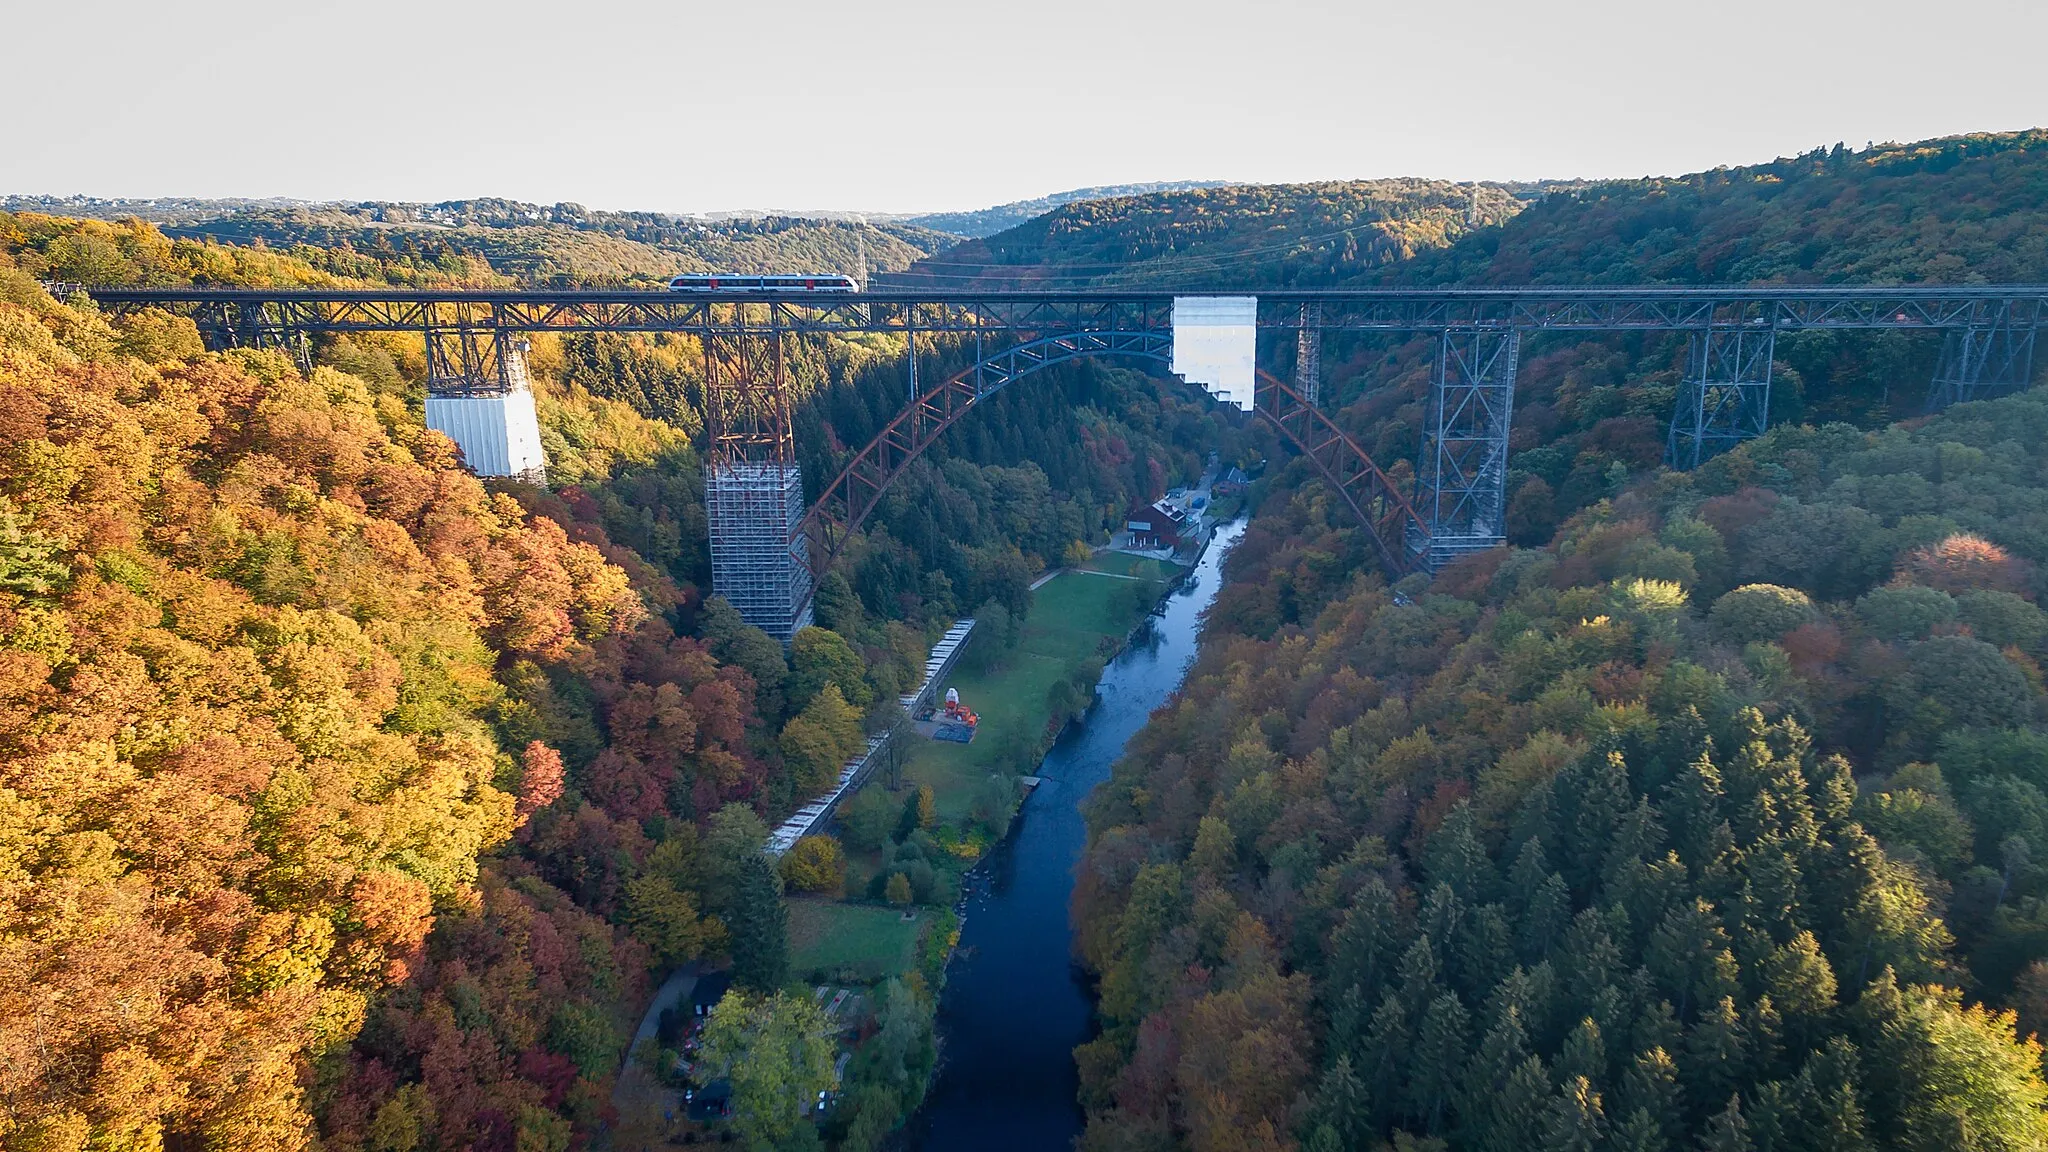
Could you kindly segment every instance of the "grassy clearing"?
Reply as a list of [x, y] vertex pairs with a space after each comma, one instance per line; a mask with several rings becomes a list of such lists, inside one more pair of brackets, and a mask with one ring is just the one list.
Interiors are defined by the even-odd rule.
[[1153, 558], [1137, 556], [1125, 553], [1105, 551], [1096, 554], [1082, 570], [1107, 573], [1153, 580], [1167, 581], [1186, 569], [1181, 566]]
[[908, 972], [915, 962], [917, 940], [925, 918], [904, 922], [900, 910], [888, 907], [793, 898], [788, 901], [791, 972], [808, 980], [815, 974], [836, 982], [873, 983]]
[[[1165, 590], [1164, 582], [1113, 578], [1098, 573], [1067, 572], [1033, 592], [1033, 605], [1018, 643], [999, 668], [955, 673], [948, 682], [981, 719], [972, 745], [927, 740], [911, 734], [904, 745], [901, 779], [906, 788], [890, 792], [878, 781], [872, 784], [896, 811], [913, 795], [909, 788], [924, 784], [933, 790], [938, 822], [926, 860], [938, 871], [942, 905], [960, 873], [987, 844], [991, 829], [999, 834], [1018, 798], [1014, 777], [1031, 772], [1045, 745], [1054, 688], [1099, 665]], [[798, 971], [814, 961], [810, 934], [834, 931], [815, 910], [797, 911], [800, 902], [793, 902], [791, 932]], [[886, 869], [894, 844], [884, 844], [882, 851], [848, 849], [849, 873], [855, 890], [875, 891], [865, 883]], [[855, 916], [887, 911], [871, 906], [845, 905]], [[818, 944], [816, 954], [838, 957], [839, 944]], [[1180, 569], [1167, 567], [1162, 574], [1177, 575]], [[1060, 693], [1072, 704], [1072, 688]]]
[[[1164, 588], [1162, 584], [1142, 584], [1081, 572], [1067, 572], [1037, 589], [1021, 642], [997, 670], [956, 673], [949, 682], [981, 719], [977, 738], [971, 746], [928, 741], [917, 744], [903, 771], [907, 781], [933, 787], [941, 821], [957, 825], [967, 822], [976, 797], [992, 773], [1025, 771], [1039, 749], [1049, 715], [1046, 698], [1053, 685], [1101, 657], [1135, 625]], [[1172, 576], [1181, 570], [1139, 558], [1125, 557]]]

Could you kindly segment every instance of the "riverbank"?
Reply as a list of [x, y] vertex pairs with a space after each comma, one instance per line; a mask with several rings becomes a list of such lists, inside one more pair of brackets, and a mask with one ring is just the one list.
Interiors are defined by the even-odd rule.
[[946, 1055], [925, 1106], [911, 1125], [911, 1147], [936, 1151], [957, 1148], [1032, 1150], [1069, 1147], [1082, 1126], [1073, 1049], [1088, 1038], [1094, 1007], [1073, 967], [1068, 910], [1074, 867], [1086, 837], [1079, 806], [1152, 712], [1177, 690], [1195, 654], [1201, 614], [1217, 594], [1222, 558], [1244, 529], [1241, 521], [1222, 526], [1195, 568], [1128, 637], [1114, 640], [1118, 653], [1103, 673], [1093, 709], [1063, 732], [1036, 771], [1043, 783], [1026, 799], [1008, 835], [975, 871], [963, 915], [960, 945], [946, 969], [937, 1017]]
[[1008, 782], [1030, 773], [1065, 723], [1086, 708], [1105, 665], [1183, 570], [1129, 577], [1133, 574], [1076, 570], [1061, 573], [1033, 593], [1033, 605], [1014, 646], [1008, 652], [969, 653], [967, 664], [950, 682], [981, 720], [972, 744], [926, 741], [912, 745], [903, 760], [902, 778], [908, 785], [932, 787], [940, 822], [968, 836], [976, 831], [995, 836], [1007, 827], [1018, 797]]

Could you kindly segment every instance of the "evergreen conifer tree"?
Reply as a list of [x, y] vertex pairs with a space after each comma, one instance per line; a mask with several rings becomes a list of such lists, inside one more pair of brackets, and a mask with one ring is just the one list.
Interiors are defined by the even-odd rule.
[[766, 854], [756, 854], [743, 863], [731, 910], [730, 931], [734, 981], [741, 986], [765, 993], [773, 993], [786, 981], [788, 971], [787, 912], [782, 902], [779, 876]]
[[1431, 1003], [1420, 1029], [1409, 1086], [1408, 1104], [1411, 1114], [1419, 1118], [1427, 1132], [1434, 1135], [1443, 1131], [1451, 1104], [1466, 1069], [1468, 1014], [1455, 995], [1444, 993]]
[[1568, 1079], [1545, 1108], [1541, 1129], [1543, 1152], [1599, 1152], [1605, 1145], [1606, 1126], [1601, 1096], [1584, 1076]]

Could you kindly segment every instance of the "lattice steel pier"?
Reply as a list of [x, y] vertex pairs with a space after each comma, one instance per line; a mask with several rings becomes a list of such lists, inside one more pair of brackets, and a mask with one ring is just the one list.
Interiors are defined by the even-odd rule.
[[1761, 436], [1767, 431], [1776, 327], [1714, 327], [1690, 333], [1687, 371], [1677, 399], [1667, 441], [1667, 462], [1674, 468], [1689, 470], [1743, 441]]
[[1441, 337], [1426, 422], [1414, 506], [1420, 521], [1411, 532], [1409, 548], [1431, 572], [1462, 555], [1504, 543], [1505, 480], [1520, 336], [1514, 328], [1449, 331]]
[[2042, 314], [2039, 300], [2003, 300], [1984, 303], [1974, 310], [1970, 325], [1947, 330], [1940, 358], [1927, 398], [1926, 409], [1930, 414], [1957, 403], [1992, 398], [2025, 388], [2031, 382], [2036, 331]]

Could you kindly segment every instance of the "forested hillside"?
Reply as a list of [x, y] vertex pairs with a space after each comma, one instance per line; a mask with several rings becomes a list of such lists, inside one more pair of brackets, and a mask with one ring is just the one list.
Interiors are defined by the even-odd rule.
[[1499, 231], [1477, 234], [1378, 277], [1395, 283], [1777, 283], [2039, 282], [2048, 275], [2048, 225], [2038, 210], [2048, 192], [2048, 132], [1984, 134], [1850, 150], [1840, 145], [1777, 161], [1669, 178], [1590, 183], [1543, 198]]
[[525, 285], [649, 285], [679, 273], [713, 271], [747, 272], [798, 271], [860, 273], [899, 269], [950, 244], [954, 238], [908, 224], [777, 217], [712, 221], [656, 213], [595, 211], [571, 204], [541, 206], [496, 199], [432, 204], [376, 204], [245, 210], [215, 219], [166, 227], [168, 234], [242, 245], [260, 243], [283, 249], [306, 247], [359, 253], [382, 261], [434, 260], [449, 253], [483, 260], [496, 274]]
[[[549, 1150], [581, 1146], [597, 1133], [651, 975], [692, 959], [731, 965], [744, 988], [779, 988], [788, 964], [778, 874], [760, 853], [768, 822], [820, 790], [861, 740], [862, 709], [904, 690], [943, 624], [988, 600], [1021, 618], [1038, 567], [1240, 434], [1199, 400], [1114, 370], [1049, 373], [998, 400], [935, 448], [818, 599], [821, 623], [787, 654], [704, 588], [702, 474], [691, 436], [701, 425], [701, 356], [688, 340], [536, 337], [531, 360], [553, 488], [480, 484], [420, 418], [422, 352], [415, 337], [377, 334], [319, 344], [310, 376], [276, 353], [206, 354], [191, 321], [153, 311], [115, 319], [46, 296], [36, 278], [115, 283], [347, 284], [384, 279], [442, 282], [493, 274], [468, 257], [414, 267], [326, 248], [268, 249], [170, 239], [149, 225], [0, 215], [0, 785], [0, 1145], [46, 1150], [116, 1147]], [[797, 359], [812, 468], [823, 469], [886, 418], [904, 381], [887, 341], [808, 348]], [[921, 1097], [934, 985], [924, 981], [876, 1004], [896, 1053], [862, 1057], [836, 1137], [869, 1148]]]
[[0, 213], [0, 250], [8, 253], [12, 267], [38, 280], [93, 286], [143, 286], [364, 287], [387, 284], [409, 287], [486, 287], [502, 283], [485, 261], [446, 249], [429, 255], [380, 257], [353, 251], [329, 250], [302, 245], [290, 250], [171, 238], [154, 225], [133, 217], [110, 221], [54, 216], [31, 212]]
[[[2036, 391], [1911, 423], [1933, 347], [1845, 334], [1780, 340], [1778, 430], [1688, 476], [1657, 467], [1681, 349], [1665, 342], [1529, 340], [1517, 402], [1509, 546], [1390, 587], [1372, 571], [1368, 546], [1300, 464], [1280, 474], [1237, 552], [1187, 688], [1138, 738], [1092, 805], [1090, 844], [1075, 902], [1083, 959], [1100, 974], [1103, 1036], [1079, 1050], [1090, 1149], [2021, 1149], [2048, 1142], [2038, 1031], [2048, 1026], [2048, 771], [2043, 510], [2048, 398]], [[2040, 141], [2026, 135], [1809, 156], [1756, 169], [1581, 190], [1373, 277], [1391, 282], [1696, 279], [2040, 279]], [[1424, 350], [1420, 342], [1339, 351], [1340, 414], [1382, 458], [1411, 458]]]
[[1170, 181], [1164, 182], [1088, 187], [993, 206], [977, 210], [931, 213], [903, 218], [902, 223], [969, 238], [981, 238], [1016, 226], [1062, 206], [1082, 201], [1224, 186], [1228, 181]]
[[1188, 688], [1140, 737], [1091, 808], [1093, 836], [1077, 900], [1085, 958], [1102, 973], [1103, 1037], [1081, 1050], [1092, 1148], [1363, 1148], [1393, 1136], [1463, 1148], [2037, 1148], [2048, 1135], [2038, 1046], [2020, 1038], [2048, 1024], [2048, 730], [2040, 660], [2048, 657], [2048, 618], [2039, 607], [2048, 397], [2035, 394], [1955, 410], [1917, 430], [1784, 429], [1701, 470], [1642, 481], [1572, 518], [1545, 548], [1498, 550], [1387, 589], [1354, 532], [1311, 487], [1268, 502], [1238, 553]]
[[[489, 493], [385, 391], [327, 368], [306, 379], [272, 356], [204, 357], [189, 324], [150, 318], [121, 328], [51, 302], [17, 273], [0, 270], [0, 382], [9, 423], [0, 457], [0, 600], [7, 718], [1, 764], [0, 1034], [7, 1044], [6, 1143], [20, 1147], [153, 1146], [167, 1136], [240, 1149], [303, 1145], [312, 1108], [380, 1107], [394, 1077], [336, 1075], [358, 1064], [437, 1063], [432, 1107], [390, 1112], [389, 1124], [436, 1127], [449, 1142], [499, 1123], [544, 1135], [569, 1121], [550, 1111], [581, 1078], [605, 1076], [623, 997], [644, 977], [643, 947], [545, 882], [546, 860], [480, 862], [510, 841], [549, 836], [535, 817], [564, 794], [566, 749], [574, 788], [601, 793], [604, 778], [565, 736], [684, 683], [677, 663], [700, 648], [677, 637], [595, 539]], [[458, 920], [503, 937], [514, 926], [572, 944], [497, 978], [487, 1001], [505, 1044], [466, 1048], [448, 1006], [463, 982], [496, 971], [502, 951], [461, 944]], [[703, 742], [692, 762], [744, 792], [749, 681], [700, 657]], [[584, 826], [612, 828], [600, 809], [585, 808]], [[383, 998], [402, 981], [408, 1003]]]
[[2048, 275], [2048, 229], [2037, 213], [2048, 178], [2048, 132], [2037, 130], [1848, 149], [1840, 144], [1795, 157], [1674, 177], [1513, 185], [1394, 180], [1202, 188], [1113, 197], [1073, 204], [924, 261], [912, 272], [935, 279], [1021, 279], [1064, 283], [1161, 279], [1236, 287], [1324, 287], [1374, 284], [1683, 283], [1989, 281], [2035, 282]]
[[1500, 224], [1518, 212], [1522, 203], [1504, 186], [1414, 179], [1201, 188], [1073, 203], [994, 235], [960, 244], [886, 279], [888, 285], [992, 288], [1126, 286], [1172, 283], [1235, 287], [1320, 285], [1406, 259], [1421, 250], [1443, 246], [1470, 229]]
[[288, 198], [228, 198], [156, 197], [146, 198], [0, 194], [0, 212], [27, 213], [112, 222], [132, 218], [156, 225], [191, 223], [218, 218], [234, 212], [255, 209], [288, 209], [306, 206], [307, 202]]

